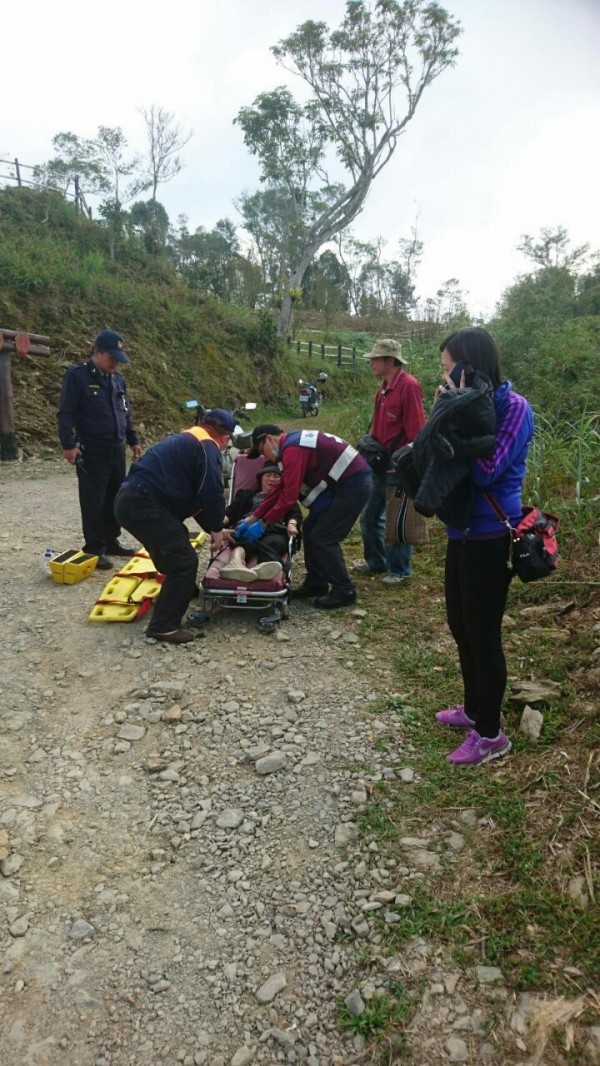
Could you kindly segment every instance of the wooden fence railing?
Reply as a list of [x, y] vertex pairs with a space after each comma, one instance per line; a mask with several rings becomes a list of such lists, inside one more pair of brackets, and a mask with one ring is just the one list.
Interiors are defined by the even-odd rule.
[[11, 169], [8, 173], [0, 173], [0, 180], [7, 182], [13, 182], [19, 187], [30, 187], [40, 189], [49, 189], [60, 194], [65, 198], [73, 200], [77, 209], [91, 218], [92, 212], [81, 189], [79, 176], [75, 175], [73, 179], [74, 191], [63, 190], [28, 178], [24, 175], [23, 171], [34, 173], [37, 167], [20, 162], [17, 157], [11, 160], [0, 159], [0, 165], [5, 165]]
[[314, 355], [318, 355], [323, 359], [329, 358], [336, 360], [338, 366], [349, 365], [355, 365], [357, 351], [355, 346], [352, 347], [340, 345], [327, 345], [312, 341], [297, 340], [287, 339], [288, 347], [293, 348], [297, 354], [307, 354], [310, 359]]

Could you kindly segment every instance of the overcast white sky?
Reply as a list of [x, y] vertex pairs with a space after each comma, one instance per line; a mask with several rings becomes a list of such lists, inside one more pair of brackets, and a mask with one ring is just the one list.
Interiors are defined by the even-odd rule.
[[[490, 312], [502, 291], [527, 264], [514, 249], [522, 232], [536, 233], [542, 226], [565, 225], [574, 241], [600, 247], [599, 177], [600, 147], [600, 0], [449, 0], [443, 5], [464, 24], [458, 62], [428, 89], [393, 158], [374, 184], [367, 205], [352, 229], [362, 239], [384, 235], [390, 257], [400, 237], [409, 236], [416, 215], [426, 250], [417, 283], [421, 298], [430, 297], [447, 277], [458, 277], [474, 313]], [[173, 221], [184, 212], [191, 227], [211, 227], [224, 215], [239, 221], [232, 201], [242, 190], [258, 186], [258, 169], [232, 119], [262, 91], [291, 80], [275, 63], [268, 48], [310, 17], [337, 26], [344, 11], [343, 0], [152, 0], [109, 0], [93, 5], [83, 0], [33, 0], [3, 6], [3, 113], [0, 122], [0, 156], [35, 164], [51, 157], [51, 136], [61, 130], [93, 137], [99, 124], [122, 127], [133, 149], [143, 149], [143, 123], [135, 108], [155, 103], [173, 111], [195, 134], [184, 152], [187, 169], [159, 194]]]

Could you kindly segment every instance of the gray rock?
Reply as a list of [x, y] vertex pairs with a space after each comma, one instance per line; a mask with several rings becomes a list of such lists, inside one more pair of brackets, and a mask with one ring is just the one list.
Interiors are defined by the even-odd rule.
[[402, 782], [407, 783], [413, 783], [415, 776], [415, 772], [412, 768], [403, 768], [399, 771], [398, 776]]
[[455, 851], [459, 851], [463, 849], [465, 845], [465, 838], [461, 834], [454, 832], [450, 832], [446, 838], [449, 847]]
[[118, 737], [123, 740], [132, 741], [142, 740], [146, 732], [146, 727], [126, 723], [119, 728]]
[[284, 973], [280, 972], [273, 975], [260, 987], [256, 993], [256, 997], [259, 1003], [264, 1004], [271, 1003], [276, 996], [287, 986], [287, 981]]
[[236, 1051], [231, 1060], [230, 1066], [248, 1066], [254, 1059], [256, 1052], [256, 1048], [252, 1046], [244, 1045]]
[[11, 804], [18, 807], [24, 807], [30, 809], [38, 808], [42, 806], [43, 800], [33, 795], [26, 794], [24, 795], [19, 795], [11, 797]]
[[567, 886], [567, 891], [569, 896], [578, 907], [583, 910], [587, 908], [589, 901], [589, 896], [585, 890], [586, 882], [582, 875], [571, 878]]
[[447, 1052], [449, 1061], [454, 1063], [467, 1061], [469, 1057], [469, 1050], [464, 1040], [454, 1037], [447, 1040], [444, 1045]]
[[68, 938], [75, 940], [81, 940], [95, 935], [95, 930], [93, 926], [83, 919], [79, 919], [74, 921], [68, 933]]
[[347, 847], [357, 839], [359, 831], [357, 824], [350, 822], [338, 824], [335, 829], [334, 842], [336, 847], [341, 848]]
[[10, 877], [18, 872], [24, 861], [24, 857], [16, 853], [14, 853], [1, 861], [0, 862], [0, 871], [4, 877]]
[[274, 773], [285, 768], [287, 764], [287, 758], [282, 752], [274, 752], [257, 760], [255, 764], [255, 768], [258, 774], [262, 776]]
[[587, 1029], [589, 1037], [583, 1047], [584, 1061], [593, 1064], [600, 1064], [600, 1026], [592, 1026]]
[[537, 740], [540, 736], [544, 720], [543, 714], [538, 710], [526, 705], [521, 717], [519, 727], [522, 733], [527, 737], [531, 739]]
[[10, 935], [15, 938], [19, 938], [24, 936], [29, 928], [29, 921], [24, 917], [20, 917], [10, 925], [9, 930]]
[[358, 989], [354, 989], [346, 998], [344, 1002], [347, 1009], [352, 1016], [358, 1017], [364, 1013], [365, 1009], [365, 1004]]
[[488, 966], [477, 966], [475, 969], [477, 979], [480, 984], [490, 984], [502, 981], [503, 977], [502, 971], [498, 967]]
[[221, 813], [217, 819], [216, 824], [218, 828], [230, 829], [234, 829], [240, 826], [243, 821], [244, 817], [242, 810], [235, 808], [228, 808]]

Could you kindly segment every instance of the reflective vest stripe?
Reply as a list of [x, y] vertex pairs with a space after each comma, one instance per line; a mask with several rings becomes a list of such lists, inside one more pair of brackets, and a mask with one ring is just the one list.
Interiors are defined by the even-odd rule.
[[310, 507], [317, 497], [328, 487], [329, 481], [337, 482], [358, 454], [357, 450], [351, 445], [347, 445], [345, 449], [337, 458], [327, 475], [327, 480], [320, 481], [302, 500], [306, 507]]
[[216, 443], [209, 433], [205, 430], [199, 427], [192, 427], [183, 431], [192, 435], [199, 441], [208, 440], [212, 440], [216, 445]]

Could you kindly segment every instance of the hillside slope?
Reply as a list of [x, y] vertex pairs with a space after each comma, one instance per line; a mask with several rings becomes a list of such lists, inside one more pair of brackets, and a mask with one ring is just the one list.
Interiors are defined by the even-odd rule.
[[[298, 372], [313, 370], [275, 344], [270, 316], [224, 305], [186, 286], [176, 275], [169, 259], [150, 255], [132, 241], [119, 251], [118, 262], [112, 262], [105, 228], [78, 215], [56, 194], [11, 189], [0, 192], [0, 326], [50, 335], [51, 359], [12, 358], [12, 373], [17, 436], [25, 455], [56, 447], [55, 414], [64, 368], [86, 357], [97, 331], [109, 327], [123, 333], [132, 360], [126, 375], [136, 419], [146, 441], [181, 427], [186, 399], [197, 398], [210, 405], [237, 406], [249, 400], [279, 408], [295, 401]], [[354, 381], [332, 369], [329, 392], [337, 397], [354, 391]]]

